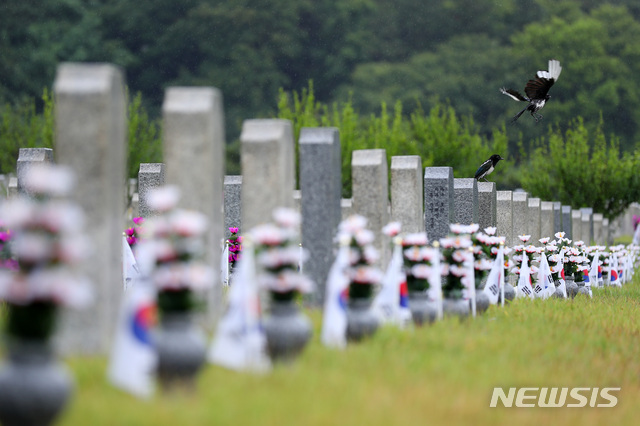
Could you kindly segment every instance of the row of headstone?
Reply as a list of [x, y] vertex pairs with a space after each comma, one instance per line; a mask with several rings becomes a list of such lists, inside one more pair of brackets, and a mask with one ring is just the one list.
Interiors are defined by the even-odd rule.
[[[222, 194], [224, 167], [224, 120], [221, 94], [216, 88], [167, 88], [163, 109], [163, 145], [165, 164], [142, 164], [137, 182], [126, 179], [126, 103], [124, 75], [121, 69], [109, 64], [88, 64], [66, 63], [59, 66], [54, 83], [56, 104], [55, 117], [56, 162], [70, 167], [74, 171], [77, 181], [72, 200], [83, 208], [87, 222], [95, 225], [85, 228], [94, 249], [82, 268], [82, 273], [91, 278], [96, 303], [90, 311], [64, 312], [57, 343], [63, 353], [107, 353], [113, 335], [122, 293], [122, 233], [125, 227], [124, 215], [127, 197], [123, 197], [123, 188], [137, 211], [133, 215], [151, 216], [146, 199], [149, 189], [165, 184], [176, 184], [181, 190], [181, 207], [196, 210], [206, 214], [211, 224], [206, 253], [209, 263], [217, 265], [221, 254], [220, 242], [223, 236]], [[20, 149], [15, 184], [8, 183], [10, 197], [13, 186], [16, 193], [26, 193], [22, 183], [24, 175], [34, 164], [54, 161], [54, 153], [50, 148]], [[220, 313], [222, 300], [221, 283], [214, 282], [213, 290], [208, 296], [208, 312], [212, 318]]]
[[[431, 240], [442, 238], [449, 232], [449, 223], [460, 222], [493, 226], [513, 244], [521, 233], [541, 234], [551, 229], [561, 229], [574, 239], [598, 239], [608, 235], [608, 223], [586, 209], [582, 211], [528, 197], [525, 192], [497, 191], [494, 183], [478, 182], [474, 179], [454, 179], [452, 167], [423, 167], [418, 156], [392, 157], [390, 189], [386, 150], [354, 150], [351, 162], [353, 198], [343, 200], [339, 132], [333, 128], [311, 128], [300, 131], [300, 181], [299, 204], [302, 214], [302, 243], [311, 253], [305, 268], [318, 285], [316, 303], [322, 302], [327, 274], [334, 255], [336, 229], [341, 218], [355, 212], [369, 219], [369, 228], [377, 232], [376, 243], [382, 255], [380, 263], [384, 265], [389, 257], [389, 242], [379, 231], [390, 220], [402, 221], [405, 233], [426, 230]], [[88, 237], [96, 249], [84, 264], [82, 273], [92, 278], [97, 303], [91, 311], [66, 313], [61, 321], [60, 346], [65, 353], [105, 353], [113, 336], [121, 297], [121, 256], [125, 206], [124, 188], [133, 199], [132, 183], [126, 180], [126, 103], [124, 73], [114, 65], [66, 63], [58, 67], [54, 88], [56, 102], [55, 115], [56, 162], [67, 165], [74, 170], [78, 181], [73, 198], [85, 211], [87, 222], [96, 225], [87, 228]], [[219, 265], [224, 227], [241, 227], [243, 231], [270, 220], [274, 207], [295, 207], [295, 149], [292, 123], [286, 120], [248, 120], [244, 122], [241, 137], [242, 176], [224, 176], [224, 120], [221, 92], [211, 87], [167, 88], [162, 109], [164, 164], [141, 164], [137, 185], [137, 210], [141, 216], [154, 215], [145, 202], [149, 189], [164, 184], [176, 184], [181, 190], [181, 207], [205, 213], [210, 223], [207, 258], [212, 265]], [[18, 193], [22, 174], [35, 163], [54, 161], [54, 154], [50, 149], [21, 150], [15, 188]], [[213, 289], [208, 296], [209, 313], [215, 318], [220, 312], [222, 298], [221, 285], [216, 274]]]

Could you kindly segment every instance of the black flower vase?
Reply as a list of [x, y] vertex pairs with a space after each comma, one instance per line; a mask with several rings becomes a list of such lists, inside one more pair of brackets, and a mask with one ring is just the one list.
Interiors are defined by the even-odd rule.
[[487, 311], [489, 307], [490, 303], [489, 298], [483, 290], [486, 284], [486, 280], [484, 278], [484, 273], [479, 273], [476, 271], [475, 281], [476, 289], [475, 293], [476, 299], [476, 313], [481, 314]]
[[8, 358], [0, 370], [0, 424], [7, 426], [25, 426], [46, 425], [53, 424], [68, 402], [73, 386], [72, 379], [64, 366], [57, 361], [50, 340], [55, 324], [56, 308], [53, 303], [37, 302], [29, 305], [19, 306], [9, 305], [7, 349]]
[[429, 300], [428, 294], [426, 291], [416, 292], [409, 291], [408, 296], [410, 310], [414, 324], [421, 327], [425, 323], [429, 324], [434, 322], [437, 317], [437, 307], [435, 303]]
[[460, 318], [464, 318], [470, 315], [471, 311], [471, 305], [469, 300], [463, 298], [462, 289], [461, 278], [450, 275], [446, 277], [443, 288], [444, 297], [443, 302], [443, 316], [455, 316]]
[[371, 308], [373, 300], [373, 286], [370, 284], [363, 284], [352, 282], [349, 286], [349, 297], [347, 307], [347, 325], [346, 336], [348, 341], [357, 342], [374, 334], [379, 326], [379, 321]]
[[578, 286], [576, 283], [572, 274], [568, 274], [570, 275], [565, 275], [565, 284], [568, 297], [573, 299], [577, 294], [578, 292]]
[[267, 343], [267, 350], [272, 361], [279, 362], [289, 363], [296, 359], [302, 352], [308, 343], [312, 335], [312, 325], [309, 319], [301, 311], [295, 299], [295, 292], [277, 293], [273, 291], [270, 305], [269, 314], [264, 318], [263, 325], [265, 331]]
[[158, 356], [157, 371], [158, 378], [163, 388], [167, 390], [178, 388], [194, 389], [195, 385], [195, 379], [204, 364], [206, 353], [206, 343], [204, 334], [195, 324], [191, 310], [190, 291], [186, 290], [175, 292], [159, 292], [158, 304], [161, 312], [159, 327], [155, 342]]

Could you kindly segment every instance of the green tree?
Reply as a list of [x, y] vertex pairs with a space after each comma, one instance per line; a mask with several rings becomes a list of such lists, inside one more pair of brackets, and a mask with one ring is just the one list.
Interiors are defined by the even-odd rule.
[[633, 154], [621, 155], [618, 141], [614, 138], [606, 139], [601, 120], [594, 131], [588, 131], [582, 118], [574, 119], [566, 131], [556, 128], [550, 131], [546, 139], [541, 140], [528, 158], [528, 164], [522, 168], [522, 183], [524, 188], [534, 196], [549, 200], [556, 200], [576, 208], [591, 206], [595, 212], [603, 213], [605, 217], [612, 219], [622, 213], [629, 205], [640, 197], [640, 179], [636, 172], [640, 162], [640, 153]]
[[[315, 100], [312, 85], [299, 94], [295, 91], [291, 94], [281, 90], [278, 106], [278, 117], [291, 120], [294, 126], [294, 136], [296, 145], [301, 127], [328, 126], [337, 127], [340, 131], [343, 189], [343, 196], [349, 197], [351, 193], [351, 159], [353, 150], [385, 148], [390, 163], [392, 155], [420, 155], [424, 166], [453, 166], [455, 177], [473, 177], [478, 166], [493, 153], [507, 153], [507, 140], [504, 129], [495, 130], [490, 137], [481, 135], [470, 117], [459, 118], [451, 106], [435, 105], [426, 114], [419, 105], [409, 117], [403, 114], [403, 102], [395, 101], [392, 113], [388, 111], [386, 103], [382, 103], [380, 113], [361, 116], [349, 100], [343, 103], [335, 103], [330, 106]], [[499, 167], [493, 176], [499, 181], [503, 172]]]
[[138, 92], [129, 102], [127, 114], [128, 122], [128, 177], [137, 179], [140, 163], [157, 163], [162, 162], [163, 155], [162, 146], [161, 127], [159, 121], [150, 119], [147, 112], [142, 104], [142, 95]]
[[44, 105], [43, 113], [37, 113], [35, 99], [25, 98], [13, 104], [7, 103], [0, 107], [0, 173], [6, 174], [15, 172], [20, 148], [33, 148], [38, 147], [53, 148], [53, 99], [46, 88], [41, 98]]

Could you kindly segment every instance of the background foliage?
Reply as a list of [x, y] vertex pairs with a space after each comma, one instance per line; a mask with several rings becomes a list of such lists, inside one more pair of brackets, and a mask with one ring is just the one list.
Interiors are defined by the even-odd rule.
[[[590, 162], [600, 133], [617, 146], [608, 156], [633, 157], [640, 134], [640, 70], [640, 5], [634, 0], [526, 0], [346, 0], [3, 0], [0, 4], [0, 171], [12, 171], [19, 147], [52, 145], [50, 107], [41, 95], [53, 82], [57, 64], [63, 61], [107, 61], [123, 67], [132, 94], [129, 116], [138, 119], [129, 125], [131, 138], [129, 173], [134, 177], [139, 163], [161, 161], [160, 127], [157, 121], [165, 88], [174, 85], [214, 85], [224, 92], [228, 141], [227, 174], [239, 174], [239, 136], [242, 120], [253, 117], [290, 116], [299, 126], [318, 124], [340, 126], [346, 164], [353, 148], [385, 147], [390, 155], [419, 154], [426, 165], [452, 164], [458, 176], [470, 176], [492, 148], [508, 159], [493, 176], [503, 190], [523, 186], [534, 195], [566, 201], [577, 207], [589, 200], [555, 186], [541, 189], [550, 165], [530, 160], [529, 153], [545, 154], [544, 146], [552, 142], [552, 135], [566, 135], [579, 117], [589, 141], [586, 161]], [[497, 92], [502, 85], [521, 90], [537, 69], [545, 69], [550, 58], [559, 59], [564, 69], [540, 124], [525, 115], [514, 125], [504, 125], [522, 106]], [[609, 201], [597, 204], [612, 214], [619, 209]], [[313, 97], [305, 99], [304, 89], [311, 79], [314, 85]], [[637, 196], [631, 182], [622, 200]], [[349, 187], [349, 171], [345, 166], [345, 186]], [[555, 172], [553, 180], [568, 176]], [[617, 168], [631, 167], [625, 160]], [[300, 93], [297, 107], [293, 93]], [[284, 105], [283, 93], [291, 99]]]

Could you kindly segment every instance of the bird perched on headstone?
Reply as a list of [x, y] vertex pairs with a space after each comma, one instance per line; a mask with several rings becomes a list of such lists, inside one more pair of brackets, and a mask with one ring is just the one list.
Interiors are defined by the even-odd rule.
[[529, 102], [528, 106], [514, 116], [511, 122], [515, 122], [525, 111], [529, 110], [531, 114], [537, 122], [544, 117], [537, 112], [544, 107], [546, 102], [550, 99], [549, 90], [557, 80], [562, 70], [559, 61], [551, 59], [548, 64], [549, 71], [537, 71], [535, 79], [529, 80], [525, 87], [525, 96], [512, 89], [501, 88], [500, 92], [508, 96], [517, 101]]
[[483, 179], [487, 182], [486, 176], [493, 172], [496, 165], [500, 160], [505, 160], [500, 155], [494, 154], [479, 167], [475, 174], [475, 179], [478, 180]]

